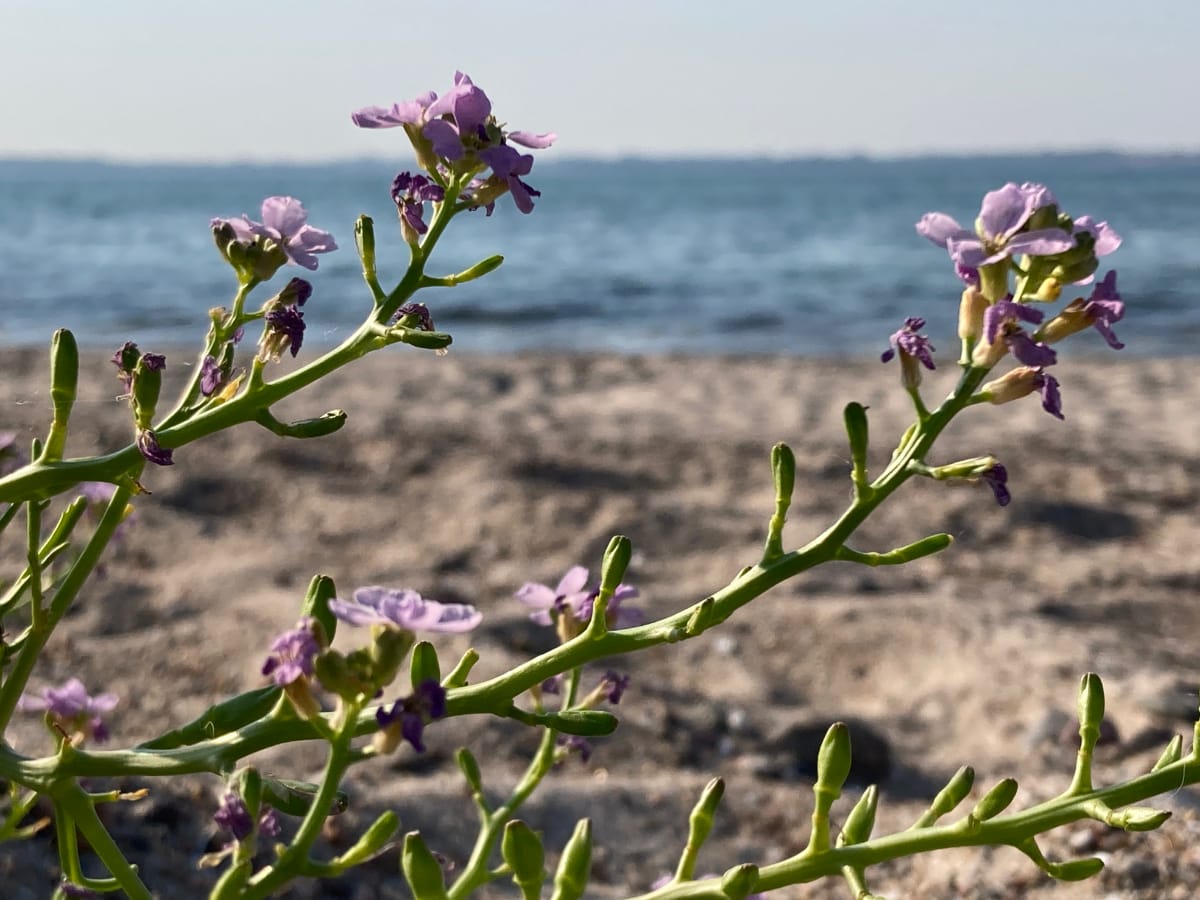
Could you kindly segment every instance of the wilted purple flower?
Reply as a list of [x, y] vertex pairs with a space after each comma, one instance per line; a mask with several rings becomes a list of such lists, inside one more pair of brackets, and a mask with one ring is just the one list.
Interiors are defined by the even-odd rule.
[[1033, 386], [1040, 392], [1043, 409], [1060, 420], [1064, 419], [1061, 406], [1061, 398], [1058, 381], [1055, 377], [1040, 369], [1033, 377]]
[[[639, 597], [638, 588], [622, 583], [615, 590], [606, 607], [606, 623], [611, 628], [620, 628], [640, 625], [645, 619], [644, 611], [624, 606], [624, 602]], [[587, 622], [591, 620], [595, 601], [599, 596], [599, 589], [593, 589], [579, 605], [576, 611], [576, 616], [580, 621]]]
[[416, 591], [408, 589], [391, 589], [378, 586], [355, 589], [352, 602], [333, 598], [329, 603], [329, 607], [336, 617], [354, 626], [379, 625], [409, 631], [425, 631], [451, 633], [460, 633], [472, 630], [482, 621], [482, 615], [471, 604], [441, 603], [423, 598]]
[[14, 431], [2, 431], [0, 435], [0, 477], [15, 471], [25, 463], [25, 455], [17, 444], [18, 438], [18, 433]]
[[49, 715], [63, 731], [75, 735], [79, 742], [90, 738], [101, 744], [110, 736], [101, 715], [114, 709], [118, 702], [118, 697], [110, 692], [89, 696], [82, 682], [76, 678], [71, 678], [59, 688], [45, 688], [39, 698], [24, 693], [18, 700], [18, 709], [29, 712], [42, 711]]
[[600, 685], [607, 691], [606, 696], [609, 702], [615, 705], [619, 703], [625, 691], [629, 686], [631, 677], [609, 669], [605, 674]]
[[138, 450], [146, 460], [157, 465], [164, 466], [173, 465], [173, 450], [161, 447], [153, 431], [149, 429], [143, 429], [138, 431], [135, 442]]
[[424, 752], [423, 735], [424, 726], [429, 722], [444, 717], [446, 710], [446, 691], [435, 679], [427, 679], [420, 684], [413, 695], [403, 700], [397, 700], [390, 709], [381, 706], [376, 713], [377, 722], [382, 730], [398, 731], [401, 737], [409, 742], [417, 752]]
[[305, 279], [298, 277], [293, 277], [277, 295], [275, 299], [284, 304], [294, 304], [302, 307], [312, 297], [313, 287], [311, 283]]
[[1091, 296], [1083, 307], [1083, 311], [1090, 319], [1096, 329], [1113, 349], [1122, 349], [1125, 345], [1117, 339], [1111, 328], [1112, 324], [1122, 319], [1124, 314], [1124, 303], [1117, 290], [1116, 285], [1117, 272], [1111, 269], [1095, 287]]
[[[588, 601], [590, 593], [585, 587], [588, 577], [588, 569], [577, 565], [569, 569], [554, 589], [539, 583], [526, 583], [515, 592], [514, 596], [528, 606], [533, 607], [536, 611], [530, 615], [530, 619], [540, 625], [552, 625], [550, 610], [555, 609], [561, 614], [569, 613], [578, 616], [583, 604]], [[590, 605], [587, 616], [590, 620]]]
[[215, 357], [207, 355], [202, 362], [200, 376], [200, 391], [205, 396], [211, 396], [220, 386], [223, 379], [223, 374]]
[[991, 489], [999, 506], [1007, 506], [1011, 499], [1011, 495], [1007, 487], [1007, 469], [1001, 464], [997, 463], [988, 471], [980, 475]]
[[444, 198], [444, 189], [423, 175], [401, 172], [394, 179], [391, 190], [392, 199], [396, 204], [400, 216], [405, 239], [410, 244], [416, 244], [420, 235], [424, 235], [429, 228], [423, 220], [424, 202], [441, 202]]
[[114, 354], [110, 361], [118, 368], [118, 376], [122, 383], [124, 391], [128, 393], [131, 389], [133, 373], [141, 354], [135, 342], [127, 341]]
[[217, 810], [212, 817], [218, 827], [230, 832], [237, 841], [243, 841], [250, 836], [253, 831], [254, 824], [244, 801], [239, 795], [232, 791], [228, 791], [222, 796]]
[[166, 365], [165, 355], [146, 352], [141, 357], [141, 361], [145, 368], [156, 371], [162, 371]]
[[590, 760], [593, 750], [592, 744], [582, 737], [575, 735], [567, 735], [558, 738], [557, 743], [560, 748], [562, 748], [564, 757], [573, 753], [578, 753], [582, 762], [586, 764]]
[[965, 229], [953, 218], [945, 213], [933, 212], [925, 214], [915, 226], [919, 234], [946, 250], [957, 264], [975, 269], [1017, 255], [1045, 256], [1067, 251], [1075, 246], [1074, 237], [1060, 228], [1046, 228], [1020, 233], [1036, 210], [1056, 204], [1055, 198], [1044, 185], [1029, 183], [1020, 185], [1010, 182], [984, 196], [974, 233]]
[[561, 694], [561, 688], [563, 677], [561, 673], [560, 674], [548, 677], [541, 683], [540, 688], [542, 692], [546, 694], [557, 695]]
[[270, 677], [278, 685], [282, 687], [313, 674], [315, 657], [321, 652], [321, 646], [314, 633], [314, 620], [310, 617], [303, 617], [295, 628], [284, 632], [274, 639], [270, 647], [270, 652], [262, 667], [262, 674]]
[[260, 357], [268, 359], [278, 359], [282, 352], [290, 348], [290, 352], [293, 357], [297, 355], [302, 344], [305, 328], [303, 313], [294, 304], [270, 308], [265, 315], [266, 327], [260, 340]]
[[401, 306], [393, 316], [392, 322], [395, 323], [409, 316], [416, 316], [418, 321], [416, 327], [420, 330], [431, 332], [435, 330], [431, 315], [426, 305], [419, 302], [411, 302]]
[[74, 883], [68, 880], [64, 880], [57, 885], [58, 892], [65, 896], [82, 900], [91, 900], [102, 896], [100, 893], [88, 888]]
[[994, 344], [1002, 337], [1015, 358], [1025, 365], [1041, 369], [1054, 364], [1058, 361], [1055, 351], [1044, 343], [1036, 342], [1015, 324], [1019, 321], [1035, 324], [1040, 324], [1045, 316], [1042, 312], [1026, 304], [1012, 302], [1011, 295], [987, 307], [984, 316], [984, 334], [988, 344]]
[[935, 370], [935, 365], [932, 356], [934, 349], [928, 337], [917, 333], [925, 324], [925, 319], [918, 317], [907, 317], [902, 328], [889, 337], [890, 348], [881, 355], [881, 361], [885, 363], [891, 360], [895, 355], [897, 350], [917, 360], [929, 370]]
[[317, 255], [338, 249], [336, 243], [329, 233], [315, 228], [307, 224], [307, 213], [300, 201], [288, 196], [273, 196], [265, 199], [261, 206], [262, 223], [251, 221], [245, 213], [237, 218], [211, 220], [214, 227], [227, 223], [232, 227], [238, 241], [250, 243], [257, 237], [263, 237], [276, 243], [283, 251], [290, 262], [311, 270], [318, 269]]

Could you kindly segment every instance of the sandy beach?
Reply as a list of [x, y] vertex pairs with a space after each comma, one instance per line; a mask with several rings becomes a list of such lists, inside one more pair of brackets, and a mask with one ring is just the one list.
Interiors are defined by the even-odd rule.
[[[617, 733], [599, 742], [588, 766], [574, 760], [552, 775], [522, 816], [545, 835], [552, 863], [578, 817], [594, 818], [593, 897], [616, 897], [643, 890], [673, 866], [685, 837], [687, 812], [712, 774], [729, 782], [701, 870], [775, 861], [803, 848], [811, 812], [811, 734], [846, 719], [863, 760], [834, 817], [843, 816], [868, 779], [882, 781], [878, 833], [907, 827], [960, 764], [974, 765], [981, 789], [1008, 775], [1019, 779], [1018, 808], [1065, 789], [1075, 757], [1071, 719], [1079, 676], [1093, 670], [1104, 678], [1113, 733], [1098, 753], [1098, 783], [1146, 772], [1174, 732], [1191, 733], [1199, 637], [1200, 361], [1069, 356], [1058, 366], [1067, 421], [1051, 419], [1034, 399], [968, 410], [939, 444], [936, 463], [992, 452], [1008, 467], [1013, 503], [1000, 509], [985, 486], [911, 481], [857, 534], [855, 548], [882, 551], [943, 530], [956, 537], [948, 551], [900, 568], [826, 565], [775, 589], [702, 638], [590, 669], [584, 683], [611, 667], [631, 674]], [[434, 599], [474, 602], [486, 617], [474, 636], [438, 639], [444, 661], [473, 644], [481, 653], [476, 679], [499, 673], [554, 641], [511, 595], [524, 581], [554, 582], [574, 563], [596, 570], [610, 535], [628, 534], [636, 552], [629, 576], [651, 617], [692, 605], [758, 558], [773, 503], [769, 447], [784, 439], [797, 453], [797, 485], [784, 544], [798, 548], [825, 528], [847, 503], [850, 486], [841, 408], [852, 399], [870, 407], [873, 469], [882, 467], [911, 414], [894, 369], [870, 360], [581, 355], [445, 356], [395, 349], [336, 374], [275, 411], [283, 419], [345, 408], [347, 427], [324, 440], [289, 441], [250, 425], [176, 451], [176, 466], [146, 471], [133, 525], [52, 642], [31, 683], [37, 688], [73, 677], [122, 697], [110, 720], [115, 746], [129, 745], [187, 721], [218, 699], [263, 683], [259, 670], [270, 638], [293, 624], [309, 577], [326, 572], [345, 594], [359, 585], [409, 586]], [[1042, 844], [1052, 859], [1102, 854], [1109, 868], [1083, 885], [1055, 885], [1014, 849], [950, 851], [870, 869], [872, 891], [895, 898], [1189, 898], [1200, 881], [1200, 794], [1190, 787], [1154, 803], [1177, 814], [1156, 834], [1131, 835], [1085, 824], [1060, 830]], [[427, 752], [357, 767], [348, 786], [352, 808], [326, 834], [335, 847], [388, 807], [453, 863], [464, 863], [475, 818], [451, 755], [465, 741], [475, 749], [492, 794], [512, 786], [537, 737], [516, 723], [467, 717], [430, 726]], [[116, 835], [160, 897], [200, 896], [214, 877], [195, 862], [221, 842], [211, 821], [220, 781], [201, 776], [164, 785], [133, 779], [122, 788], [151, 787], [146, 800], [104, 808]], [[128, 442], [131, 420], [104, 354], [88, 353], [69, 450], [75, 456]], [[44, 350], [8, 350], [0, 396], [0, 426], [32, 439], [47, 423]], [[46, 897], [56, 871], [52, 828], [27, 844], [0, 846], [0, 880], [5, 898]], [[288, 897], [406, 897], [393, 852], [342, 881], [299, 885]], [[311, 779], [321, 766], [318, 746], [291, 746], [264, 755], [265, 770]], [[51, 745], [31, 715], [14, 730], [17, 749], [41, 756]], [[844, 883], [781, 890], [779, 897], [844, 898]], [[957, 371], [936, 372], [927, 380], [927, 401], [949, 391]], [[167, 375], [182, 377], [184, 354], [169, 354]], [[8, 534], [2, 556], [10, 565], [22, 550]]]

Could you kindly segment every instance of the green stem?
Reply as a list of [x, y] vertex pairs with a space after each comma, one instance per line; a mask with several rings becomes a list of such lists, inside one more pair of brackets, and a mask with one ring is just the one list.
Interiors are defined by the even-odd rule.
[[35, 633], [45, 629], [45, 611], [43, 607], [44, 599], [42, 586], [41, 543], [41, 516], [44, 506], [42, 501], [29, 501], [27, 505], [27, 570], [29, 574], [29, 587], [31, 594], [30, 612], [32, 629]]
[[131, 900], [153, 900], [153, 896], [138, 877], [136, 869], [124, 857], [117, 845], [98, 818], [90, 798], [74, 781], [70, 780], [56, 784], [51, 793], [57, 808], [64, 812], [86, 839], [92, 850], [101, 860], [116, 881]]
[[294, 838], [275, 863], [261, 870], [252, 877], [243, 895], [244, 900], [254, 900], [267, 897], [304, 872], [308, 863], [308, 855], [334, 805], [342, 778], [354, 760], [351, 743], [355, 735], [355, 719], [360, 709], [355, 707], [347, 710], [346, 718], [347, 724], [333, 736], [322, 782]]

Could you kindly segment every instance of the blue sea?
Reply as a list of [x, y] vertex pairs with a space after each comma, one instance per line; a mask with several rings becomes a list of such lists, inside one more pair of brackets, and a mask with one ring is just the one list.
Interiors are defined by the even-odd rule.
[[[1126, 242], [1106, 263], [1118, 269], [1128, 314], [1116, 330], [1133, 354], [1192, 354], [1200, 343], [1200, 157], [1134, 157], [1105, 154], [896, 160], [557, 161], [543, 153], [528, 180], [543, 193], [532, 215], [520, 215], [505, 197], [490, 219], [480, 211], [454, 220], [427, 271], [450, 274], [496, 252], [506, 257], [500, 270], [470, 285], [422, 292], [438, 327], [455, 335], [455, 352], [543, 349], [785, 354], [839, 356], [879, 352], [906, 315], [924, 316], [933, 341], [952, 348], [959, 288], [945, 253], [916, 235], [913, 225], [926, 210], [947, 211], [970, 228], [983, 193], [1009, 180], [1046, 182], [1067, 212], [1109, 220]], [[230, 302], [234, 279], [210, 242], [209, 219], [257, 212], [263, 196], [286, 193], [304, 201], [312, 224], [333, 232], [341, 247], [313, 272], [314, 297], [305, 308], [311, 344], [335, 344], [359, 322], [370, 305], [353, 247], [353, 222], [363, 211], [375, 217], [381, 278], [387, 288], [401, 277], [407, 257], [388, 192], [392, 176], [407, 160], [310, 165], [177, 166], [0, 160], [0, 345], [45, 342], [55, 327], [71, 327], [83, 344], [108, 348], [133, 339], [145, 349], [198, 345], [207, 327], [207, 310]], [[1098, 334], [1089, 332], [1078, 342], [1096, 353], [1106, 350]]]

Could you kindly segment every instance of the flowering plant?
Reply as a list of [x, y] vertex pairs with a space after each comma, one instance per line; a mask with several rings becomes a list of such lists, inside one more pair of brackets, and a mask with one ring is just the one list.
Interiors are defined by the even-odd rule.
[[[478, 654], [473, 648], [447, 667], [428, 635], [463, 634], [487, 625], [474, 604], [436, 601], [408, 588], [369, 585], [345, 595], [323, 574], [313, 577], [294, 626], [262, 640], [261, 685], [210, 707], [200, 717], [131, 748], [100, 751], [89, 747], [110, 738], [103, 718], [119, 701], [74, 679], [35, 692], [30, 683], [50, 640], [154, 478], [154, 467], [186, 464], [188, 444], [249, 421], [289, 439], [321, 438], [343, 427], [343, 410], [288, 423], [271, 412], [275, 404], [367, 354], [398, 343], [442, 353], [451, 343], [416, 292], [482, 278], [503, 262], [494, 255], [454, 275], [430, 275], [426, 266], [452, 219], [511, 199], [520, 213], [531, 214], [541, 193], [527, 182], [535, 157], [516, 148], [547, 149], [556, 136], [509, 130], [496, 119], [486, 93], [460, 72], [449, 91], [352, 114], [359, 128], [402, 128], [422, 171], [396, 174], [390, 188], [409, 258], [406, 274], [388, 291], [379, 279], [372, 219], [360, 217], [354, 238], [371, 301], [365, 320], [343, 343], [284, 375], [268, 377], [274, 362], [302, 350], [311, 284], [294, 277], [255, 310], [250, 295], [288, 265], [314, 270], [337, 245], [292, 197], [268, 197], [259, 215], [213, 219], [212, 237], [238, 282], [230, 306], [214, 309], [197, 364], [169, 412], [158, 408], [167, 359], [127, 342], [112, 358], [131, 413], [129, 445], [99, 457], [66, 458], [66, 447], [81, 365], [72, 333], [58, 330], [51, 346], [52, 420], [25, 460], [9, 435], [0, 437], [0, 531], [23, 515], [27, 527], [23, 562], [0, 598], [0, 727], [7, 736], [15, 712], [42, 713], [56, 750], [40, 759], [6, 741], [0, 745], [0, 777], [11, 787], [0, 839], [28, 838], [52, 820], [58, 840], [62, 894], [153, 895], [97, 814], [98, 805], [144, 795], [94, 791], [97, 780], [208, 773], [224, 782], [214, 821], [232, 839], [199, 862], [221, 869], [212, 897], [271, 897], [297, 878], [333, 878], [400, 845], [400, 869], [417, 898], [465, 898], [498, 878], [510, 878], [525, 898], [542, 896], [547, 878], [544, 838], [516, 814], [554, 766], [574, 754], [587, 760], [594, 741], [618, 727], [613, 708], [634, 688], [627, 674], [608, 668], [584, 690], [587, 664], [695, 637], [718, 626], [771, 588], [825, 562], [842, 561], [874, 567], [903, 564], [947, 549], [952, 536], [939, 532], [882, 552], [857, 549], [848, 543], [863, 522], [912, 477], [985, 485], [1002, 507], [1010, 501], [1009, 470], [990, 454], [941, 463], [932, 458], [935, 443], [952, 420], [971, 407], [1037, 396], [1048, 415], [1065, 418], [1055, 344], [1093, 326], [1114, 349], [1124, 308], [1113, 271], [1094, 283], [1101, 259], [1119, 248], [1120, 238], [1106, 222], [1066, 214], [1046, 185], [1009, 183], [985, 196], [974, 232], [940, 212], [922, 217], [916, 230], [947, 252], [962, 288], [958, 328], [960, 380], [947, 397], [930, 409], [922, 392], [923, 373], [938, 366], [923, 318], [907, 317], [881, 357], [896, 362], [915, 417], [880, 471], [872, 475], [867, 409], [854, 401], [845, 406], [851, 500], [836, 521], [805, 545], [789, 550], [783, 535], [795, 484], [795, 457], [783, 442], [770, 453], [776, 493], [761, 554], [724, 586], [692, 605], [655, 620], [633, 604], [638, 590], [624, 581], [633, 551], [629, 537], [612, 537], [594, 582], [584, 565], [572, 567], [555, 586], [528, 582], [514, 593], [536, 625], [553, 628], [558, 644], [497, 676], [470, 682]], [[835, 829], [831, 816], [851, 772], [851, 733], [843, 722], [831, 725], [817, 755], [810, 836], [800, 852], [761, 866], [747, 862], [714, 876], [696, 876], [699, 850], [711, 831], [724, 788], [718, 778], [703, 791], [685, 828], [677, 868], [644, 896], [737, 898], [832, 876], [843, 876], [855, 898], [869, 898], [865, 873], [879, 863], [953, 846], [1012, 845], [1054, 879], [1087, 879], [1104, 865], [1098, 858], [1050, 862], [1037, 837], [1068, 822], [1091, 819], [1133, 832], [1157, 828], [1168, 814], [1131, 804], [1200, 780], [1200, 725], [1188, 753], [1176, 736], [1150, 772], [1112, 786], [1096, 787], [1091, 766], [1105, 708], [1100, 678], [1087, 674], [1079, 692], [1079, 749], [1071, 783], [1054, 799], [1010, 813], [1018, 784], [1007, 778], [980, 795], [965, 816], [943, 823], [972, 794], [974, 773], [964, 766], [907, 831], [873, 837], [879, 793], [869, 786]], [[542, 736], [523, 777], [500, 804], [486, 794], [482, 767], [466, 747], [455, 756], [481, 821], [462, 868], [449, 872], [418, 831], [397, 839], [399, 816], [388, 810], [336, 856], [317, 848], [323, 826], [347, 804], [341, 787], [350, 767], [408, 748], [420, 754], [440, 722], [466, 715], [491, 715], [538, 729]], [[260, 750], [307, 739], [323, 742], [326, 763], [319, 783], [305, 784], [265, 774], [246, 760]], [[592, 825], [583, 818], [559, 853], [549, 893], [562, 900], [583, 896], [591, 875]], [[339, 626], [365, 629], [366, 643], [349, 652], [333, 646]], [[246, 328], [260, 328], [256, 351], [239, 367], [239, 346]], [[87, 875], [79, 855], [82, 836], [107, 871]], [[1091, 291], [1052, 315], [1042, 311], [1065, 292]], [[58, 496], [72, 497], [49, 528], [47, 514]], [[51, 815], [31, 821], [40, 797]], [[280, 838], [267, 860], [259, 843]]]

